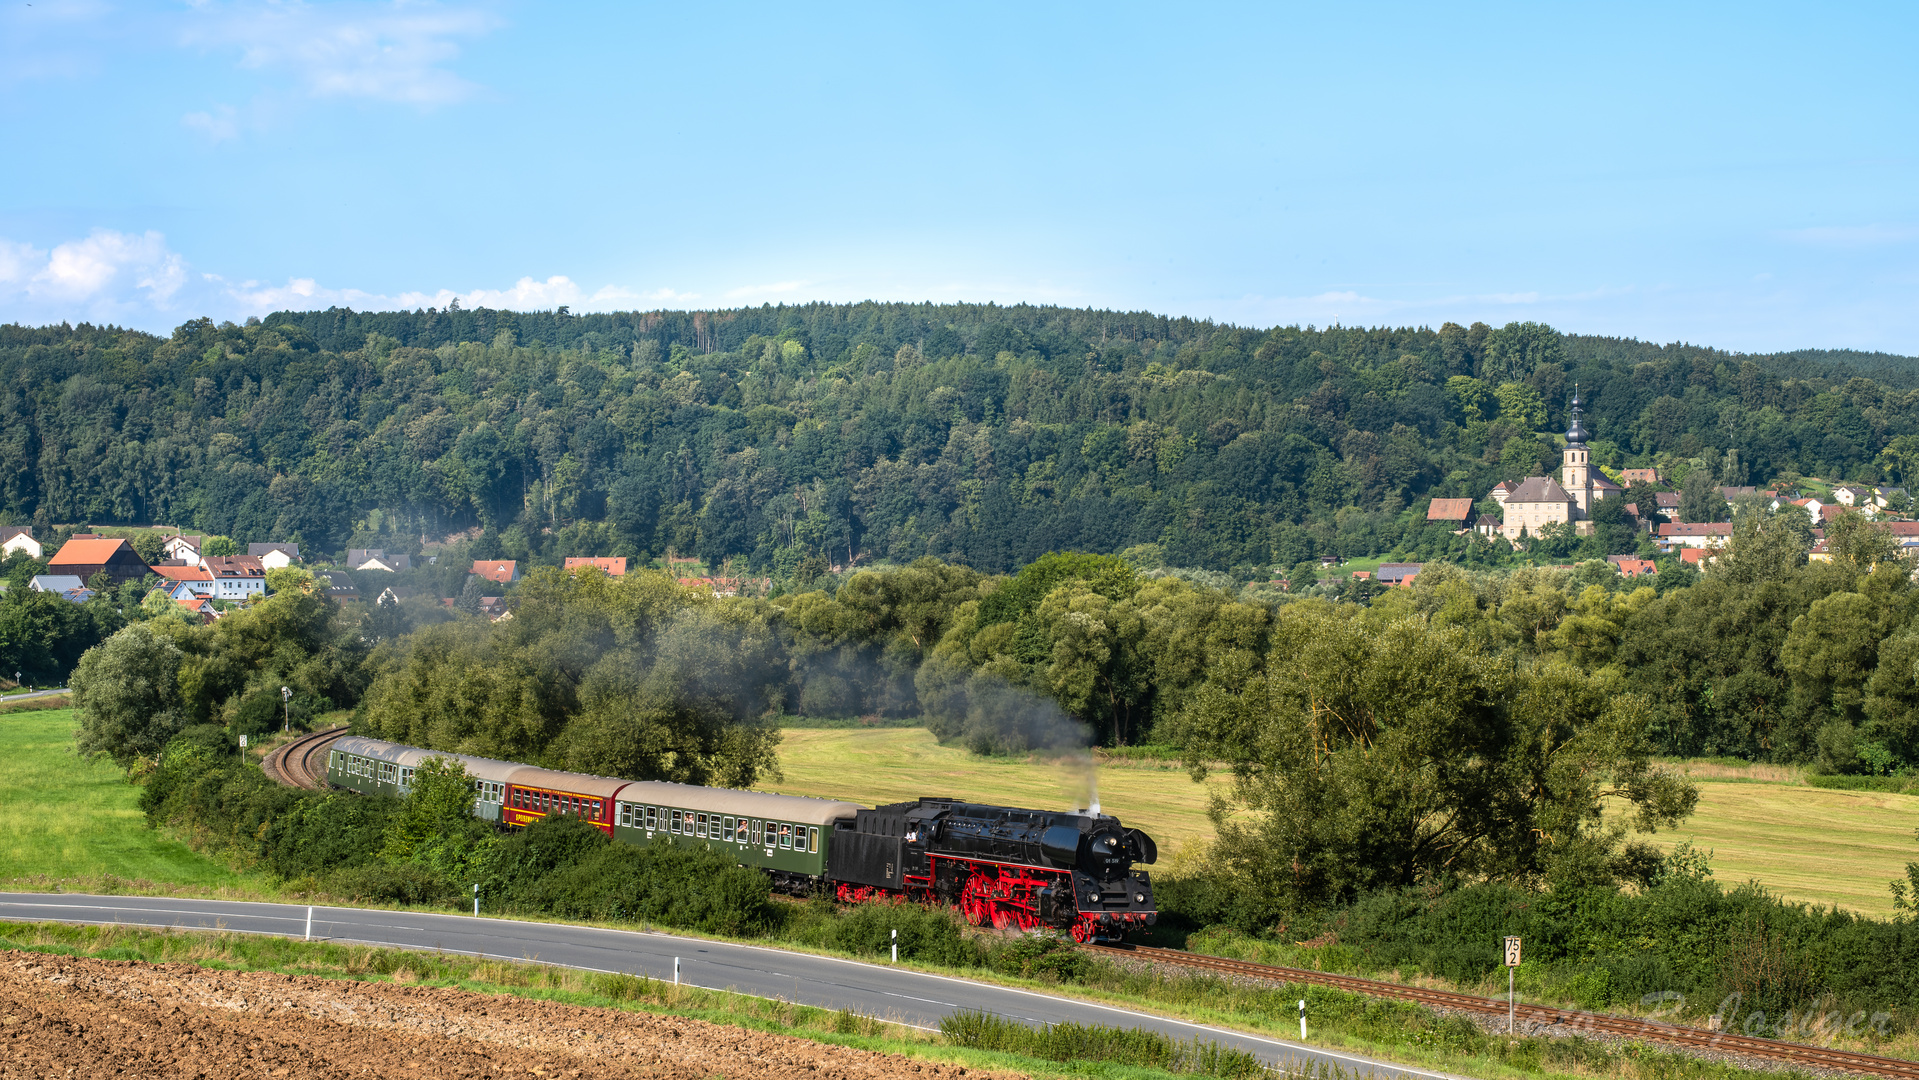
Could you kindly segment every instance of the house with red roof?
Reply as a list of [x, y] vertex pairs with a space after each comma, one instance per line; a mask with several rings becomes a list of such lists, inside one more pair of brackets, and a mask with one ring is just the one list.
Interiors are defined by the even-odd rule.
[[623, 577], [627, 572], [628, 559], [624, 557], [567, 557], [564, 561], [564, 569], [570, 572], [589, 567], [596, 568], [609, 577]]
[[117, 584], [144, 580], [150, 569], [125, 539], [77, 536], [70, 540], [49, 561], [48, 574], [74, 575], [84, 582], [91, 580], [95, 574], [104, 573]]
[[517, 581], [521, 577], [516, 560], [474, 560], [470, 573], [497, 583], [508, 584]]
[[1435, 498], [1430, 503], [1427, 518], [1428, 523], [1444, 524], [1456, 531], [1468, 528], [1474, 517], [1474, 500], [1467, 498]]

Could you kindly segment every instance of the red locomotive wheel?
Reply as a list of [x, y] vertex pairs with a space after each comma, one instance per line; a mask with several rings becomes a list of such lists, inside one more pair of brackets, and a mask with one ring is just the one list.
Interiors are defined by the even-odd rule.
[[997, 903], [991, 898], [994, 882], [983, 874], [976, 873], [967, 880], [960, 899], [960, 910], [971, 924], [983, 927], [993, 923]]
[[1071, 927], [1071, 936], [1078, 943], [1085, 944], [1093, 942], [1098, 934], [1098, 927], [1095, 920], [1085, 915], [1075, 920]]

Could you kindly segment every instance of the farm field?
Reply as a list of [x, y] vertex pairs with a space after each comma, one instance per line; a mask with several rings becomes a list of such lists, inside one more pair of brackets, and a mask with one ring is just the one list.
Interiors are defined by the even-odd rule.
[[212, 886], [235, 883], [240, 879], [225, 867], [146, 827], [137, 803], [139, 789], [126, 783], [120, 770], [109, 761], [87, 761], [77, 756], [73, 747], [74, 714], [68, 709], [0, 714], [0, 835], [8, 839], [0, 848], [0, 887], [17, 878], [43, 876], [57, 879], [111, 877], [160, 883]]
[[[924, 728], [821, 729], [791, 728], [785, 730], [779, 753], [785, 780], [761, 785], [779, 793], [839, 798], [868, 805], [909, 800], [924, 795], [943, 795], [1009, 805], [1065, 809], [1084, 806], [1088, 790], [1084, 772], [1069, 763], [977, 757], [957, 747], [941, 747]], [[1195, 784], [1183, 770], [1151, 762], [1110, 761], [1097, 766], [1102, 809], [1154, 837], [1164, 858], [1187, 840], [1214, 835], [1205, 813], [1208, 788], [1222, 783]]]
[[1701, 795], [1697, 812], [1676, 830], [1657, 833], [1651, 839], [1666, 849], [1690, 839], [1695, 849], [1712, 851], [1714, 879], [1729, 887], [1755, 878], [1783, 898], [1838, 906], [1882, 918], [1893, 912], [1887, 883], [1903, 876], [1906, 862], [1919, 860], [1913, 829], [1919, 825], [1919, 796], [1820, 789], [1792, 783], [1712, 779], [1695, 770]]

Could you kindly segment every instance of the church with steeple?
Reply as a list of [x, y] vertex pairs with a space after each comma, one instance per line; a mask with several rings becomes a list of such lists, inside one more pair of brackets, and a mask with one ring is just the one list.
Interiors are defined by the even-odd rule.
[[[1588, 520], [1595, 501], [1621, 493], [1623, 489], [1590, 464], [1589, 432], [1583, 426], [1581, 399], [1576, 386], [1570, 404], [1570, 422], [1558, 480], [1548, 477], [1528, 477], [1507, 491], [1503, 499], [1504, 519], [1497, 531], [1511, 541], [1537, 535], [1543, 527]], [[1492, 498], [1500, 499], [1500, 489], [1495, 489]]]

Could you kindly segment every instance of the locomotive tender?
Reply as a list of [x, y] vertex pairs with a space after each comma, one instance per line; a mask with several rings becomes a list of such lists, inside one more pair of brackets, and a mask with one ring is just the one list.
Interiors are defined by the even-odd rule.
[[849, 802], [658, 782], [639, 782], [577, 774], [363, 738], [346, 736], [333, 743], [328, 754], [328, 783], [364, 794], [405, 795], [418, 765], [431, 757], [459, 762], [474, 784], [476, 817], [520, 828], [551, 814], [577, 815], [623, 843], [702, 845], [769, 872], [777, 888], [800, 896], [825, 887], [846, 902], [901, 898], [956, 907], [975, 925], [1064, 931], [1080, 941], [1121, 940], [1130, 928], [1150, 925], [1157, 919], [1149, 874], [1138, 867], [1156, 861], [1156, 845], [1146, 834], [1098, 812], [1055, 812], [976, 804], [948, 798], [927, 798], [869, 809]]

